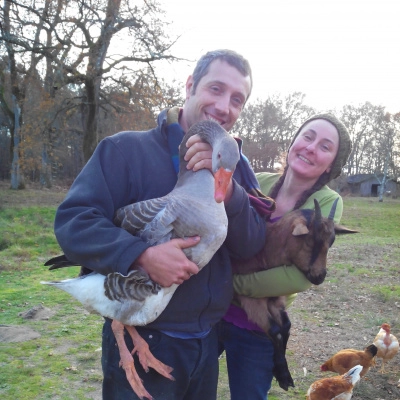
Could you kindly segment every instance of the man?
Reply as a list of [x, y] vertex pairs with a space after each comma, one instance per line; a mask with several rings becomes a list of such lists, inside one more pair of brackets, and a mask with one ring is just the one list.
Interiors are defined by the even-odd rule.
[[[76, 179], [56, 214], [55, 232], [61, 247], [68, 258], [102, 274], [117, 271], [126, 275], [130, 269], [140, 266], [145, 269], [153, 280], [166, 287], [176, 283], [180, 285], [164, 312], [153, 322], [144, 327], [136, 327], [141, 336], [147, 341], [154, 356], [173, 368], [174, 381], [170, 381], [153, 370], [146, 373], [136, 361], [137, 371], [145, 387], [156, 399], [171, 400], [211, 400], [216, 398], [218, 374], [218, 354], [216, 333], [214, 327], [228, 308], [232, 295], [232, 280], [229, 256], [249, 258], [261, 249], [265, 239], [265, 226], [250, 205], [246, 191], [240, 185], [244, 179], [238, 167], [229, 185], [225, 206], [229, 223], [227, 239], [208, 264], [199, 273], [196, 265], [186, 258], [181, 249], [196, 245], [198, 238], [174, 239], [167, 243], [151, 247], [146, 243], [113, 224], [114, 213], [119, 208], [132, 203], [165, 195], [173, 189], [178, 176], [173, 163], [174, 148], [170, 149], [172, 133], [171, 126], [178, 127], [182, 135], [196, 122], [207, 119], [217, 120], [227, 131], [231, 129], [238, 118], [250, 94], [252, 86], [251, 70], [247, 60], [233, 51], [220, 50], [207, 53], [199, 60], [193, 73], [187, 80], [185, 106], [176, 114], [171, 110], [165, 110], [159, 114], [157, 127], [146, 132], [123, 132], [104, 139], [97, 147], [92, 157]], [[102, 363], [104, 376], [103, 387], [103, 400], [137, 399], [119, 365], [119, 353], [111, 327], [111, 320], [106, 320], [103, 328]], [[190, 148], [187, 153], [188, 169], [211, 168], [211, 147], [193, 138], [188, 144]], [[130, 338], [126, 336], [127, 346], [132, 349]]]

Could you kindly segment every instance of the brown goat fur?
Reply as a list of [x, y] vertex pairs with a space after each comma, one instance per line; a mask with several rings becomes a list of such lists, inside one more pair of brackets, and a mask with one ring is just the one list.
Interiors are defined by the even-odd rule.
[[[306, 277], [312, 284], [319, 285], [324, 281], [327, 269], [327, 254], [335, 239], [335, 234], [346, 234], [358, 232], [334, 223], [333, 217], [336, 206], [334, 203], [329, 218], [322, 217], [318, 202], [314, 200], [316, 210], [296, 210], [286, 214], [279, 220], [274, 223], [267, 222], [267, 231], [266, 242], [262, 250], [254, 257], [245, 261], [232, 260], [233, 274], [246, 274], [274, 268], [283, 265], [295, 265]], [[249, 319], [254, 322], [268, 334], [271, 319], [282, 325], [281, 313], [285, 308], [285, 296], [264, 298], [252, 298], [235, 294], [236, 298], [246, 312]]]

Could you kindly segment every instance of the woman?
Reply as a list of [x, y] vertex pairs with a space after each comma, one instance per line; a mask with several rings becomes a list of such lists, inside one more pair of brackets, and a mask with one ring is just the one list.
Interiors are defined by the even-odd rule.
[[[314, 209], [314, 198], [318, 199], [323, 217], [327, 217], [335, 199], [339, 198], [334, 219], [337, 224], [341, 220], [343, 208], [343, 202], [339, 194], [325, 185], [340, 175], [351, 151], [351, 141], [346, 127], [333, 114], [319, 114], [308, 119], [297, 131], [288, 150], [287, 164], [282, 174], [270, 173], [258, 173], [257, 177], [263, 193], [276, 200], [276, 208], [269, 221], [274, 222], [291, 210], [302, 208]], [[231, 400], [265, 400], [272, 383], [274, 362], [273, 358], [274, 352], [272, 343], [266, 334], [256, 325], [249, 321], [244, 311], [233, 303], [218, 327], [220, 350], [226, 352]], [[304, 291], [311, 287], [311, 284], [295, 266], [283, 266], [274, 269], [246, 275], [234, 275], [234, 289], [239, 294], [252, 297], [260, 297], [287, 296], [287, 305], [292, 304], [297, 292]]]

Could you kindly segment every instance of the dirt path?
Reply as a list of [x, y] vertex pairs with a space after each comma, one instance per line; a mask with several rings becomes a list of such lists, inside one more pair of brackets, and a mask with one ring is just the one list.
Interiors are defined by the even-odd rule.
[[[311, 383], [320, 378], [335, 375], [329, 372], [325, 373], [320, 371], [320, 365], [341, 349], [352, 348], [361, 350], [372, 343], [382, 323], [387, 322], [392, 325], [394, 334], [400, 339], [400, 300], [386, 302], [372, 291], [373, 286], [389, 285], [400, 282], [399, 260], [391, 257], [393, 246], [381, 246], [372, 248], [367, 246], [358, 252], [359, 256], [349, 264], [348, 269], [329, 270], [326, 281], [321, 285], [299, 294], [289, 312], [292, 323], [291, 335], [288, 346], [288, 359], [298, 392], [298, 397], [294, 396], [288, 397], [282, 390], [276, 389], [271, 391], [280, 399], [305, 399], [299, 393], [304, 394]], [[356, 387], [352, 400], [400, 400], [400, 353], [387, 364], [388, 373], [383, 375], [379, 372], [381, 364], [379, 359], [376, 367], [371, 369]], [[329, 263], [344, 261], [350, 249], [346, 243], [342, 242], [330, 250]], [[370, 273], [357, 274], [357, 271], [369, 267]]]

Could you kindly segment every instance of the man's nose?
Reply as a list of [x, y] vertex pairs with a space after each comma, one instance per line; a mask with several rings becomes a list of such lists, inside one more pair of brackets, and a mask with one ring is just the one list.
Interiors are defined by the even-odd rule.
[[228, 96], [220, 96], [216, 102], [215, 105], [217, 111], [222, 114], [228, 114], [229, 112], [230, 101], [230, 97]]

